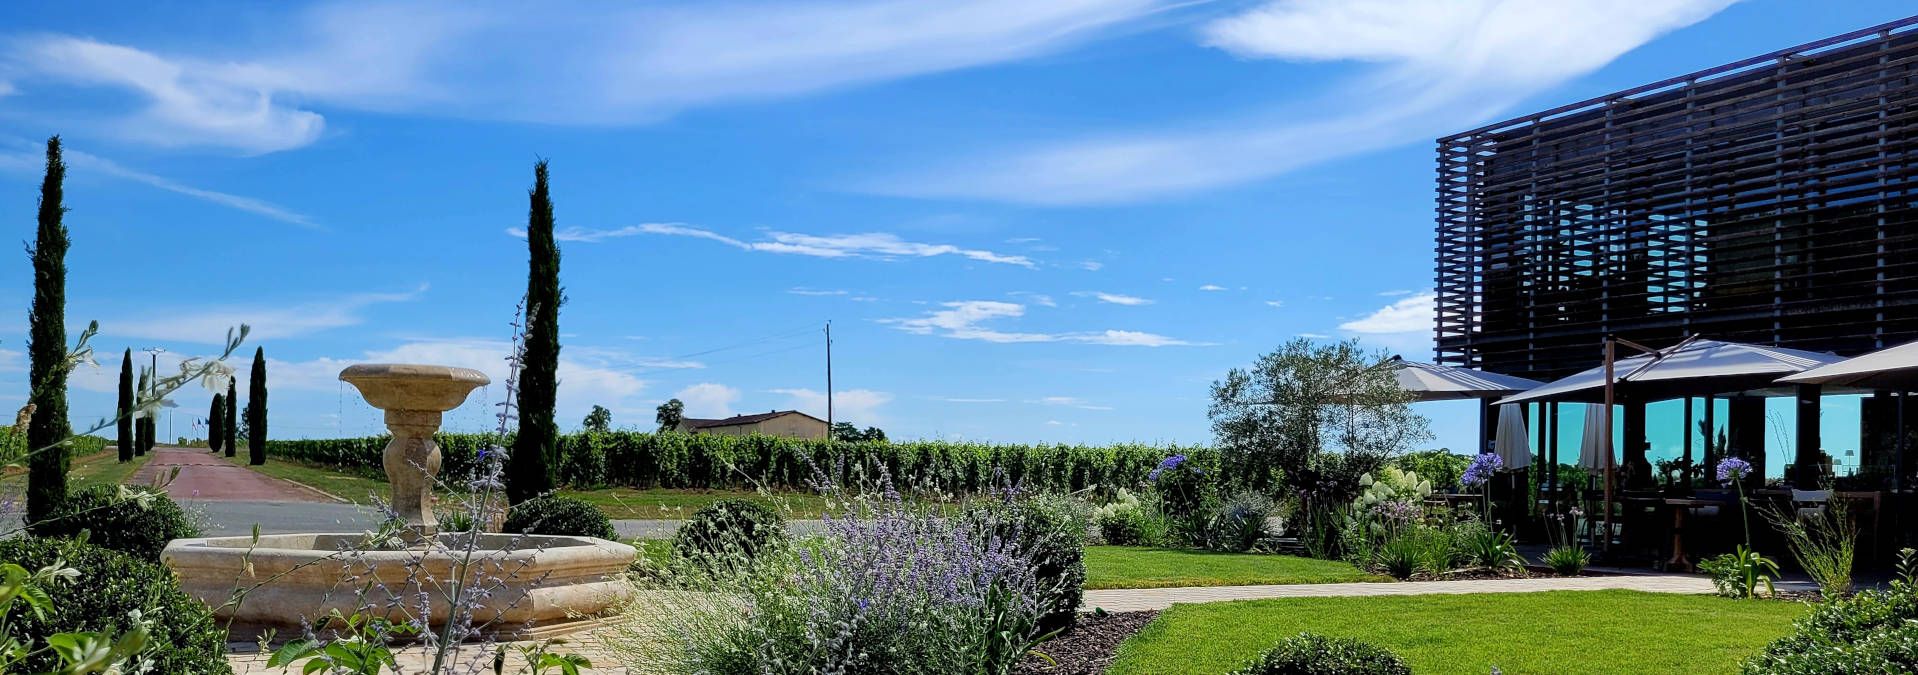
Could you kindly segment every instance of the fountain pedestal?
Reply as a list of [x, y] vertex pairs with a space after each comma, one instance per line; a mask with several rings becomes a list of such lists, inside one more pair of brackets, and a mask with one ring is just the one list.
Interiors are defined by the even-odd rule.
[[385, 422], [392, 438], [383, 452], [382, 462], [391, 490], [391, 504], [399, 517], [419, 536], [430, 536], [437, 533], [437, 522], [431, 503], [433, 481], [441, 467], [441, 451], [433, 436], [439, 429], [444, 412], [458, 407], [473, 389], [490, 383], [490, 379], [477, 370], [442, 366], [399, 364], [362, 364], [347, 367], [338, 378], [355, 386], [370, 405], [385, 411]]

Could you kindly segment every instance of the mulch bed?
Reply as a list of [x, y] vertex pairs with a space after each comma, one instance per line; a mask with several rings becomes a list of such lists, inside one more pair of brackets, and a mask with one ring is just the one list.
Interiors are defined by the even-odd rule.
[[1119, 646], [1157, 616], [1157, 611], [1109, 613], [1102, 617], [1083, 613], [1074, 629], [1037, 646], [1035, 650], [1050, 658], [1051, 662], [1036, 655], [1028, 655], [1020, 661], [1014, 672], [1023, 675], [1099, 675], [1105, 672], [1116, 656]]

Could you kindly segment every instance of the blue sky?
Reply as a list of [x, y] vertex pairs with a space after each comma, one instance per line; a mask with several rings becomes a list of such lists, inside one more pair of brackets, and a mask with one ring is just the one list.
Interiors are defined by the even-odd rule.
[[[59, 132], [69, 143], [69, 327], [98, 318], [103, 367], [73, 377], [72, 410], [81, 423], [109, 414], [119, 349], [164, 346], [167, 360], [213, 350], [229, 325], [248, 321], [270, 357], [273, 431], [283, 437], [377, 433], [380, 417], [334, 378], [350, 362], [395, 360], [477, 366], [499, 378], [512, 308], [524, 287], [526, 191], [536, 159], [550, 159], [564, 258], [562, 420], [573, 426], [593, 403], [612, 408], [616, 425], [650, 426], [653, 406], [677, 395], [697, 417], [794, 407], [823, 414], [823, 323], [833, 321], [838, 417], [906, 438], [1081, 442], [1206, 442], [1208, 383], [1294, 336], [1348, 338], [1429, 360], [1435, 136], [1898, 18], [1905, 3], [1670, 0], [1631, 3], [1374, 0], [1003, 2], [823, 2], [558, 5], [531, 16], [509, 3], [131, 3], [93, 12], [47, 2], [0, 6], [0, 209], [18, 239], [31, 240], [43, 139]], [[0, 405], [23, 403], [29, 264], [1, 266]], [[1471, 406], [1427, 405], [1442, 446], [1466, 447], [1477, 422]], [[448, 417], [449, 428], [484, 429], [497, 384]], [[191, 435], [208, 393], [181, 393], [173, 435]]]

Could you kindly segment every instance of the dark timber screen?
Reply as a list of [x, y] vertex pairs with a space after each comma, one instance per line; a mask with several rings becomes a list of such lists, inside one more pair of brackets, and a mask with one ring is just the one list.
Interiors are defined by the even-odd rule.
[[1661, 347], [1688, 334], [1850, 355], [1918, 338], [1918, 151], [1918, 16], [1443, 138], [1438, 141], [1437, 354], [1441, 362], [1545, 380], [1596, 365], [1606, 333]]

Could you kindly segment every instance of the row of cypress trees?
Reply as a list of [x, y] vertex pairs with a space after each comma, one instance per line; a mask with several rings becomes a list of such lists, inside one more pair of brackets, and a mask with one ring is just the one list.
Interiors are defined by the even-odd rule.
[[[136, 403], [131, 352], [130, 348], [125, 351], [120, 375], [116, 430], [119, 439], [130, 439], [130, 442], [119, 442], [118, 461], [126, 462], [153, 449], [157, 436], [157, 420], [149, 416], [135, 416]], [[263, 348], [256, 348], [249, 384], [250, 396], [247, 405], [249, 464], [258, 465], [265, 463], [266, 421], [266, 372]], [[227, 393], [213, 396], [208, 415], [208, 442], [212, 452], [225, 451], [225, 456], [234, 457], [237, 451], [237, 407], [228, 402], [237, 400], [234, 381], [229, 381]], [[149, 373], [141, 373], [138, 391], [146, 391], [150, 384]]]

